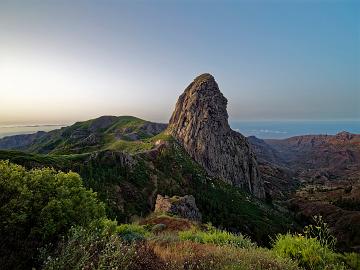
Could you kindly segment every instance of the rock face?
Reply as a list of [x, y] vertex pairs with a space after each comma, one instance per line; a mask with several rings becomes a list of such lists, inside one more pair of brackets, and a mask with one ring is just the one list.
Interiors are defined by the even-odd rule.
[[166, 196], [157, 195], [155, 207], [155, 212], [160, 212], [167, 213], [175, 215], [191, 220], [197, 221], [201, 221], [202, 216], [197, 207], [195, 202], [195, 198], [191, 195], [186, 195], [183, 197], [175, 196], [170, 198]]
[[239, 133], [232, 130], [228, 123], [227, 100], [220, 91], [218, 86], [213, 76], [209, 74], [202, 74], [195, 79], [185, 90], [179, 98], [170, 120], [168, 130], [184, 147], [190, 156], [201, 165], [203, 166], [209, 175], [217, 177], [231, 184], [242, 188], [260, 198], [264, 198], [265, 195], [263, 182], [259, 174], [256, 158], [246, 138]]

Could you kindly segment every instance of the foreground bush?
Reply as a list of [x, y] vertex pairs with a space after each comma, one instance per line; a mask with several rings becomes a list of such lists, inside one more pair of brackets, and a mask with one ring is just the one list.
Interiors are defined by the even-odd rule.
[[351, 269], [360, 270], [360, 254], [358, 253], [345, 253], [343, 256], [344, 260], [347, 265], [351, 267]]
[[187, 231], [179, 232], [179, 238], [184, 241], [188, 240], [193, 242], [202, 243], [206, 243], [218, 245], [222, 246], [223, 245], [230, 245], [235, 247], [244, 248], [251, 248], [256, 246], [250, 239], [240, 234], [233, 234], [228, 232], [215, 229], [210, 230], [205, 232], [204, 231], [192, 230]]
[[91, 222], [105, 217], [105, 212], [104, 205], [97, 200], [96, 194], [91, 191], [84, 188], [80, 176], [75, 173], [65, 173], [46, 168], [27, 171], [24, 167], [12, 164], [6, 161], [0, 161], [0, 220], [1, 224], [0, 229], [0, 259], [2, 269], [27, 269], [34, 265], [34, 259], [38, 248], [50, 243], [54, 243], [73, 226], [77, 225], [88, 226]]
[[335, 269], [347, 269], [342, 261], [342, 255], [338, 254], [333, 251], [326, 245], [322, 245], [320, 241], [316, 238], [307, 238], [301, 235], [295, 235], [288, 234], [284, 235], [278, 235], [273, 245], [273, 249], [278, 255], [283, 257], [292, 259], [297, 261], [300, 266], [306, 269], [314, 270]]
[[44, 270], [87, 269], [91, 270], [100, 269], [137, 270], [147, 269], [152, 270], [159, 270], [164, 269], [164, 264], [155, 254], [152, 249], [143, 243], [131, 243], [124, 241], [116, 234], [112, 233], [104, 234], [104, 229], [96, 230], [90, 230], [79, 227], [71, 229], [66, 239], [60, 242], [55, 253], [49, 253], [45, 250], [41, 256], [45, 259], [43, 267]]

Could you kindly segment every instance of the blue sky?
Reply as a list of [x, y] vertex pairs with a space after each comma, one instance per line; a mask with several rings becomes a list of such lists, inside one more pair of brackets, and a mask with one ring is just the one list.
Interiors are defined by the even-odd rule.
[[315, 120], [360, 119], [360, 1], [138, 1], [8, 1], [0, 0], [0, 123], [68, 123], [104, 115], [133, 115], [151, 120], [164, 122], [168, 120], [178, 97], [196, 75], [206, 72], [212, 73], [229, 102], [229, 112], [231, 120], [255, 120], [310, 119]]

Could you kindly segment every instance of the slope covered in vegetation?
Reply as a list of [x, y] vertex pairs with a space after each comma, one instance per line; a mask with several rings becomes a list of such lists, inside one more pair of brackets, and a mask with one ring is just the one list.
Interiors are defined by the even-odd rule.
[[[105, 217], [104, 206], [93, 192], [84, 188], [79, 174], [58, 172], [48, 168], [28, 170], [21, 166], [0, 160], [0, 176], [1, 202], [0, 214], [2, 226], [0, 232], [1, 241], [0, 258], [4, 269], [66, 269], [122, 269], [135, 270], [152, 269], [156, 270], [185, 269], [215, 270], [219, 269], [312, 269], [359, 269], [359, 256], [355, 254], [340, 254], [335, 251], [325, 226], [318, 230], [319, 226], [307, 228], [302, 235], [278, 235], [269, 249], [260, 247], [246, 236], [217, 229], [209, 224], [202, 224], [172, 216], [159, 214], [140, 219], [140, 223], [120, 224]], [[167, 219], [166, 224], [154, 223], [153, 220], [163, 220]], [[183, 222], [187, 226], [180, 226]]]
[[205, 222], [211, 222], [217, 226], [239, 232], [244, 232], [260, 243], [269, 244], [269, 236], [277, 233], [295, 229], [292, 224], [292, 219], [279, 212], [270, 204], [266, 204], [238, 188], [232, 186], [216, 179], [208, 177], [202, 168], [190, 158], [180, 145], [173, 140], [171, 136], [160, 134], [152, 138], [135, 142], [141, 144], [139, 148], [134, 149], [129, 146], [128, 151], [132, 154], [110, 150], [106, 150], [88, 153], [65, 155], [49, 155], [29, 154], [21, 152], [7, 151], [0, 151], [0, 159], [8, 159], [13, 162], [24, 165], [29, 168], [49, 166], [59, 170], [78, 172], [84, 180], [85, 186], [97, 192], [100, 199], [105, 202], [107, 213], [110, 217], [122, 222], [126, 222], [137, 216], [144, 216], [151, 212], [154, 206], [156, 194], [170, 195], [178, 195], [193, 194], [202, 213]]
[[78, 122], [70, 126], [48, 132], [40, 132], [33, 134], [13, 136], [0, 139], [0, 149], [15, 149], [35, 153], [48, 154], [46, 153], [59, 154], [68, 154], [89, 152], [113, 147], [114, 142], [121, 142], [125, 143], [131, 141], [146, 139], [158, 134], [166, 128], [166, 124], [155, 123], [147, 121], [131, 116], [103, 116], [98, 118], [82, 122]]

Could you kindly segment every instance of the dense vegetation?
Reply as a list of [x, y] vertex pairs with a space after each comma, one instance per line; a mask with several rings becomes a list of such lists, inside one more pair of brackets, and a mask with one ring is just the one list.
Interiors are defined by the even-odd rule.
[[12, 164], [6, 161], [0, 161], [0, 218], [1, 222], [0, 231], [1, 246], [0, 247], [0, 260], [4, 269], [19, 268], [24, 268], [32, 263], [32, 260], [38, 248], [57, 241], [63, 235], [73, 226], [77, 225], [86, 227], [94, 221], [105, 218], [105, 209], [103, 203], [99, 202], [95, 194], [90, 190], [86, 190], [83, 186], [82, 181], [78, 174], [58, 172], [52, 169], [46, 169], [26, 171], [23, 167]]
[[[128, 151], [134, 150], [131, 157], [121, 152], [108, 150], [91, 153], [64, 155], [49, 155], [29, 154], [21, 152], [7, 151], [0, 151], [0, 158], [7, 158], [12, 161], [30, 168], [49, 166], [65, 171], [71, 170], [79, 173], [83, 179], [85, 186], [97, 192], [100, 199], [105, 202], [107, 215], [112, 219], [116, 219], [120, 222], [128, 222], [135, 216], [145, 216], [150, 213], [154, 203], [155, 196], [159, 193], [170, 196], [191, 194], [195, 196], [198, 207], [202, 213], [205, 222], [210, 222], [219, 227], [233, 231], [246, 233], [259, 243], [264, 244], [269, 244], [269, 235], [275, 236], [277, 233], [296, 229], [292, 226], [293, 220], [275, 210], [271, 204], [267, 205], [241, 190], [223, 182], [207, 177], [203, 169], [190, 158], [181, 147], [165, 134], [160, 134], [152, 138], [137, 142], [145, 147], [138, 153], [139, 148], [134, 149], [127, 147]], [[144, 152], [150, 148], [154, 149], [155, 142], [160, 141], [165, 142], [165, 146], [152, 152]], [[125, 162], [130, 157], [128, 166]], [[135, 142], [127, 142], [131, 145]]]
[[[95, 193], [85, 188], [79, 175], [75, 173], [65, 173], [46, 168], [29, 170], [6, 161], [0, 161], [0, 181], [1, 201], [0, 216], [1, 220], [0, 235], [1, 239], [0, 260], [4, 269], [29, 269], [33, 266], [44, 269], [127, 269], [131, 270], [150, 269], [263, 269], [359, 269], [359, 254], [340, 254], [334, 249], [333, 240], [325, 224], [320, 222], [315, 226], [306, 228], [303, 235], [278, 235], [274, 241], [271, 249], [262, 248], [245, 236], [217, 229], [210, 225], [199, 224], [175, 217], [167, 216], [168, 224], [153, 224], [154, 215], [140, 220], [143, 225], [133, 224], [119, 224], [106, 218], [104, 205], [97, 198]], [[172, 222], [177, 225], [171, 227]], [[180, 226], [183, 221], [185, 227]]]

